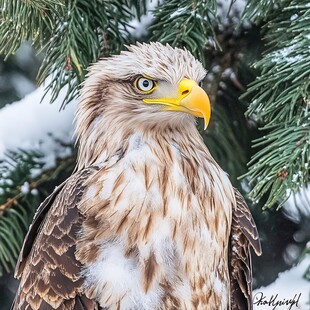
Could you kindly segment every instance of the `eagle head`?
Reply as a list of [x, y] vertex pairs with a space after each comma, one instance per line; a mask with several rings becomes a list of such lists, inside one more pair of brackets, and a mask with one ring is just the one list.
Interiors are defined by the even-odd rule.
[[[80, 144], [80, 157], [91, 156], [86, 154], [91, 149], [95, 152], [96, 144], [105, 137], [120, 136], [123, 131], [145, 130], [149, 127], [153, 129], [181, 127], [185, 128], [194, 124], [194, 117], [204, 117], [205, 129], [210, 119], [210, 104], [208, 96], [199, 84], [205, 76], [206, 72], [202, 65], [190, 52], [185, 49], [176, 48], [156, 42], [157, 43], [131, 45], [127, 47], [128, 51], [124, 51], [117, 55], [102, 59], [91, 66], [80, 93], [80, 100], [76, 117], [76, 134]], [[110, 144], [109, 148], [114, 149]]]

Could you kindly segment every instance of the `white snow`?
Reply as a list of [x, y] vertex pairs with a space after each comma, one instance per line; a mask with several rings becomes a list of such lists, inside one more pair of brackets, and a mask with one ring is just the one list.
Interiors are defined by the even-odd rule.
[[[310, 282], [302, 277], [310, 264], [310, 255], [307, 255], [298, 265], [285, 272], [280, 273], [275, 281], [267, 287], [263, 287], [256, 289], [253, 293], [254, 310], [266, 310], [270, 309], [285, 310], [289, 309], [294, 310], [309, 310], [310, 308], [310, 291]], [[291, 300], [296, 302], [289, 304], [290, 299]], [[285, 302], [281, 306], [280, 302]]]
[[186, 7], [182, 7], [178, 8], [175, 12], [171, 14], [170, 18], [174, 18], [184, 13], [188, 10], [190, 10]]
[[291, 21], [296, 20], [298, 18], [298, 14], [293, 14], [290, 18]]
[[38, 190], [34, 188], [35, 189], [33, 189], [29, 192], [34, 196], [38, 195], [39, 194]]
[[223, 25], [227, 25], [226, 26], [230, 24], [229, 19], [228, 17], [232, 18], [232, 22], [235, 24], [239, 23], [240, 21], [241, 16], [244, 10], [246, 5], [246, 1], [244, 0], [234, 0], [236, 1], [230, 0], [218, 0], [217, 3], [217, 15]]
[[[298, 308], [295, 303], [290, 309], [288, 305], [278, 305], [275, 309], [310, 310], [310, 282], [303, 278], [303, 276], [310, 264], [310, 255], [308, 254], [298, 265], [285, 272], [279, 273], [277, 280], [266, 287], [262, 287], [256, 290], [253, 295], [254, 299], [254, 304], [262, 296], [261, 292], [266, 297], [265, 301], [269, 301], [272, 296], [274, 297], [278, 294], [274, 302], [292, 299], [293, 299], [295, 295], [295, 300], [297, 300], [299, 296], [298, 304]], [[285, 213], [290, 219], [296, 223], [300, 223], [301, 220], [310, 218], [310, 186], [305, 186], [296, 193], [291, 195], [287, 202], [283, 206]], [[288, 260], [295, 260], [299, 253], [297, 248], [289, 248], [286, 254], [293, 257], [287, 257]], [[258, 304], [258, 303], [254, 305], [254, 310], [263, 310], [274, 309], [273, 306]], [[310, 240], [307, 246], [310, 247]], [[298, 235], [294, 236], [294, 238], [298, 238]], [[303, 234], [300, 238], [304, 238]]]
[[297, 192], [291, 195], [287, 202], [283, 206], [286, 216], [296, 223], [300, 222], [302, 218], [310, 218], [310, 185], [306, 186], [308, 187], [303, 187]]
[[20, 98], [24, 97], [27, 94], [35, 90], [35, 85], [29, 80], [22, 75], [18, 73], [12, 73], [8, 78], [10, 79], [12, 84], [14, 85], [17, 92]]
[[24, 182], [24, 183], [21, 187], [21, 191], [23, 194], [27, 194], [29, 192], [30, 188], [30, 184], [28, 182]]
[[[44, 154], [45, 169], [55, 166], [55, 158], [69, 155], [72, 152], [70, 148], [62, 145], [62, 143], [71, 143], [73, 135], [73, 119], [76, 106], [76, 100], [67, 105], [65, 109], [60, 111], [59, 110], [67, 90], [63, 89], [55, 102], [50, 104], [51, 95], [47, 94], [41, 104], [40, 102], [45, 92], [43, 85], [21, 100], [6, 106], [0, 110], [0, 159], [5, 158], [5, 152], [18, 149], [39, 151]], [[36, 170], [35, 174], [41, 172]]]
[[135, 38], [139, 38], [144, 35], [147, 35], [148, 31], [148, 27], [150, 26], [154, 19], [154, 15], [152, 11], [163, 1], [161, 0], [155, 1], [153, 0], [147, 2], [147, 12], [145, 15], [141, 16], [140, 21], [136, 18], [130, 21], [129, 24], [128, 30]]
[[296, 54], [295, 50], [299, 47], [295, 44], [290, 45], [292, 46], [282, 48], [282, 49], [276, 51], [271, 54], [272, 58], [272, 62], [277, 63], [294, 63], [299, 61], [303, 59], [303, 56], [299, 54]]

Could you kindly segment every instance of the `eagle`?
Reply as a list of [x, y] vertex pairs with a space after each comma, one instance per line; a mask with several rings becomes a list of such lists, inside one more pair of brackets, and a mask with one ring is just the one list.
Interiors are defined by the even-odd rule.
[[201, 310], [252, 309], [252, 284], [251, 247], [260, 256], [261, 250], [257, 229], [244, 198], [231, 184], [227, 175], [214, 160], [196, 128], [196, 117], [203, 118], [206, 128], [210, 118], [210, 101], [205, 91], [199, 85], [207, 73], [202, 65], [188, 50], [155, 42], [132, 45], [118, 55], [102, 59], [92, 65], [81, 88], [80, 97], [75, 119], [76, 135], [79, 146], [76, 169], [70, 177], [56, 189], [38, 208], [24, 242], [14, 275], [21, 280], [11, 309], [26, 310], [80, 310], [84, 309], [129, 310], [149, 310], [196, 309]]

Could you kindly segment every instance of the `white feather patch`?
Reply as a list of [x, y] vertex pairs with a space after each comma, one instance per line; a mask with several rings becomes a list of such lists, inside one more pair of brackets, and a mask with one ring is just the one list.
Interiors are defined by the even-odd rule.
[[140, 310], [153, 309], [157, 309], [157, 305], [160, 303], [161, 293], [159, 289], [149, 291], [145, 293], [141, 284], [141, 271], [139, 270], [138, 261], [133, 258], [128, 258], [124, 256], [123, 249], [123, 244], [120, 242], [108, 242], [102, 246], [101, 253], [96, 262], [83, 271], [86, 278], [85, 287], [88, 288], [93, 286], [95, 287], [94, 296], [99, 302], [102, 307], [112, 307], [108, 309], [113, 309], [120, 299], [121, 301], [120, 308], [124, 310], [136, 309]]

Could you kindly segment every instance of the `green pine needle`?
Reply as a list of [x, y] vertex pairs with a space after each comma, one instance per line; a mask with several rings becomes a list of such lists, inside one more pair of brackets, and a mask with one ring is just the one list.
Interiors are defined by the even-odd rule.
[[[267, 15], [265, 38], [268, 48], [262, 59], [256, 62], [255, 66], [261, 73], [250, 85], [244, 97], [252, 97], [252, 103], [249, 107], [247, 114], [258, 120], [263, 124], [261, 128], [266, 135], [255, 141], [253, 146], [260, 148], [249, 163], [249, 172], [245, 175], [251, 178], [254, 186], [250, 196], [255, 202], [267, 194], [268, 198], [265, 207], [270, 207], [277, 203], [281, 206], [288, 198], [290, 194], [309, 182], [310, 146], [310, 48], [310, 42], [309, 27], [304, 27], [310, 23], [310, 8], [307, 1], [293, 1], [285, 0], [272, 7], [273, 13]], [[258, 12], [249, 2], [245, 16], [253, 16]], [[267, 1], [262, 1], [262, 6], [267, 5]], [[257, 8], [261, 13], [262, 7]]]
[[0, 162], [0, 173], [2, 177], [0, 188], [1, 192], [0, 199], [0, 277], [4, 270], [7, 272], [14, 268], [15, 264], [23, 242], [24, 236], [31, 222], [35, 210], [39, 202], [39, 197], [26, 191], [22, 191], [22, 187], [25, 182], [30, 180], [33, 169], [37, 169], [42, 168], [42, 163], [40, 162], [41, 154], [39, 153], [20, 150], [17, 152], [9, 152], [5, 161]]
[[205, 63], [205, 50], [211, 40], [213, 43], [216, 37], [214, 31], [216, 23], [215, 15], [216, 11], [216, 1], [214, 0], [195, 1], [183, 0], [172, 0], [170, 1], [165, 1], [154, 10], [154, 15], [157, 20], [150, 30], [152, 34], [151, 40], [155, 41], [159, 41], [163, 43], [168, 43], [173, 46], [180, 47], [185, 47], [189, 50], [203, 63]]

